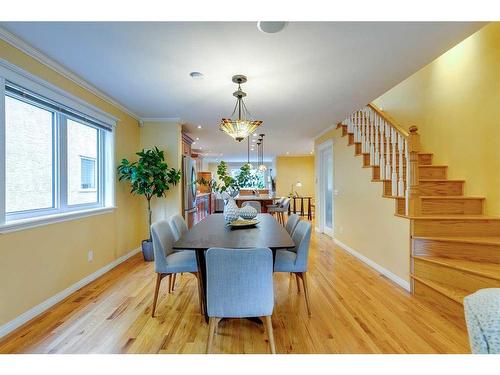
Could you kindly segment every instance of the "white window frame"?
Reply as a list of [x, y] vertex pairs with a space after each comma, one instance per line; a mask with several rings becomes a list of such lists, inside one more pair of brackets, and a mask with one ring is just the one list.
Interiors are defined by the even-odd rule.
[[[110, 212], [115, 208], [114, 146], [116, 118], [87, 103], [80, 99], [0, 58], [0, 233], [8, 232], [98, 214]], [[6, 169], [5, 158], [6, 154], [5, 109], [5, 87], [6, 81], [10, 82], [73, 110], [80, 115], [103, 124], [107, 129], [97, 127], [66, 114], [56, 112], [54, 123], [55, 134], [53, 143], [54, 153], [53, 195], [54, 197], [53, 208], [10, 213], [6, 213]], [[97, 182], [98, 198], [97, 203], [71, 205], [67, 205], [67, 154], [65, 149], [67, 145], [67, 118], [85, 125], [93, 127], [99, 130], [98, 135]]]

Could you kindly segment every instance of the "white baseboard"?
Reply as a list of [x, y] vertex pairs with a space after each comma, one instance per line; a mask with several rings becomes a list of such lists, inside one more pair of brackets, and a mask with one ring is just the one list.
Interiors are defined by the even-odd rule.
[[109, 271], [134, 255], [141, 251], [141, 248], [139, 247], [120, 257], [110, 263], [84, 278], [62, 291], [44, 301], [10, 321], [0, 327], [0, 338], [5, 336], [29, 321], [47, 310], [70, 295]]
[[381, 266], [352, 248], [338, 240], [339, 239], [334, 239], [335, 244], [336, 244], [340, 247], [366, 264], [377, 271], [385, 276], [395, 283], [403, 288], [408, 291], [411, 291], [410, 285], [409, 281], [407, 281], [401, 278], [385, 268]]

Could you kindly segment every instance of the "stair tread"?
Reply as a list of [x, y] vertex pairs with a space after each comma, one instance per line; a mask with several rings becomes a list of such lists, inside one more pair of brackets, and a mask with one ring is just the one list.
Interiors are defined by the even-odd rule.
[[482, 214], [472, 215], [471, 214], [465, 215], [460, 214], [452, 215], [447, 214], [443, 215], [427, 215], [411, 216], [396, 214], [396, 216], [400, 216], [408, 219], [417, 220], [487, 220], [500, 221], [500, 217], [487, 216]]
[[423, 179], [419, 178], [419, 182], [465, 182], [465, 180], [459, 179]]
[[470, 293], [462, 289], [457, 288], [444, 284], [422, 278], [412, 275], [411, 277], [416, 280], [422, 283], [444, 295], [458, 303], [463, 304], [463, 300], [466, 295], [471, 294]]
[[478, 262], [466, 260], [441, 257], [419, 256], [413, 256], [414, 259], [419, 259], [430, 262], [438, 264], [452, 268], [457, 269], [478, 275], [493, 279], [500, 280], [500, 264], [496, 263]]
[[[475, 196], [444, 196], [441, 195], [437, 196], [420, 196], [420, 198], [425, 199], [447, 200], [453, 199], [460, 200], [476, 200], [480, 199], [483, 200], [487, 199], [485, 197]], [[404, 200], [405, 198], [406, 197], [401, 197], [383, 196], [386, 197], [390, 197], [392, 198]], [[375, 180], [378, 181], [385, 181], [383, 180]]]
[[465, 243], [472, 244], [498, 245], [500, 245], [500, 236], [496, 237], [489, 237], [491, 236], [485, 237], [448, 237], [426, 236], [412, 236], [413, 239], [432, 240], [438, 241], [453, 242]]
[[455, 199], [460, 200], [458, 199], [465, 200], [463, 199], [470, 200], [475, 200], [479, 199], [483, 200], [487, 198], [483, 197], [477, 196], [420, 196], [420, 198], [427, 199], [437, 199], [435, 200], [444, 199]]

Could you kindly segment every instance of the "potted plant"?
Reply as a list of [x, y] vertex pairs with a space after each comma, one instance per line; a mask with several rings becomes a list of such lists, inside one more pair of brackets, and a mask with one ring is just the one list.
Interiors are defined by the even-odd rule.
[[143, 195], [147, 199], [149, 231], [149, 239], [142, 241], [142, 250], [145, 261], [150, 261], [154, 260], [151, 233], [151, 222], [152, 218], [151, 201], [153, 197], [160, 198], [166, 196], [166, 192], [180, 181], [181, 171], [174, 168], [169, 168], [164, 158], [164, 152], [155, 147], [153, 149], [143, 150], [135, 154], [140, 157], [137, 161], [131, 162], [123, 158], [117, 169], [120, 181], [129, 181], [131, 185], [131, 193], [135, 195]]
[[238, 193], [240, 188], [237, 180], [231, 176], [228, 172], [227, 164], [222, 160], [217, 167], [217, 172], [218, 180], [214, 179], [208, 180], [201, 178], [195, 182], [202, 185], [210, 186], [211, 190], [218, 193], [226, 193], [230, 196], [236, 196]]

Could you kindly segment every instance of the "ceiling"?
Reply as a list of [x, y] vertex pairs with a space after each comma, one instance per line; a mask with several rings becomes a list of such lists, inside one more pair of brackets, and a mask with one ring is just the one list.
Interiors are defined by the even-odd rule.
[[[278, 34], [265, 34], [257, 30], [255, 22], [4, 22], [0, 25], [118, 102], [141, 118], [179, 118], [193, 137], [201, 138], [195, 147], [200, 147], [214, 159], [220, 157], [229, 161], [246, 160], [246, 144], [236, 142], [218, 130], [219, 119], [230, 115], [234, 106], [232, 75], [246, 74], [249, 80], [242, 88], [247, 92], [246, 105], [256, 119], [264, 121], [258, 131], [266, 134], [265, 155], [267, 160], [279, 154], [309, 154], [313, 148], [314, 137], [358, 108], [371, 101], [425, 65], [481, 27], [480, 23], [452, 22], [291, 22]], [[193, 80], [188, 74], [193, 71], [203, 72], [202, 80]]]

